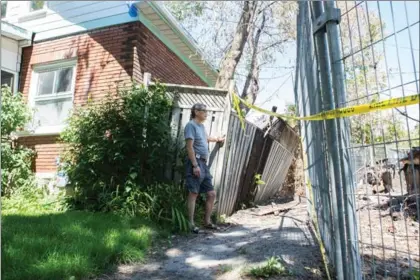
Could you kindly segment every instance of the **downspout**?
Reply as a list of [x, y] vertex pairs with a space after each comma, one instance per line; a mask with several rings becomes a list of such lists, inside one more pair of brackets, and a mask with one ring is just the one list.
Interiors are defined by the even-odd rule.
[[31, 40], [22, 40], [18, 42], [18, 53], [19, 57], [18, 58], [19, 67], [15, 67], [18, 68], [19, 68], [18, 75], [17, 75], [15, 84], [16, 86], [16, 92], [20, 90], [17, 89], [20, 89], [20, 83], [19, 85], [22, 68], [22, 64], [23, 52], [23, 48], [27, 47], [32, 46], [34, 41], [35, 35], [35, 34], [33, 31], [31, 38]]

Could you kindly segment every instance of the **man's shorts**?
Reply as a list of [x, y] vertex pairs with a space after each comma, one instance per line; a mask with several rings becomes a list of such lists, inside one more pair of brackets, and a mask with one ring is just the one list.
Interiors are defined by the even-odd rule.
[[196, 177], [193, 172], [193, 167], [191, 162], [188, 158], [186, 165], [186, 187], [189, 192], [194, 193], [206, 193], [215, 189], [212, 183], [212, 176], [208, 167], [205, 161], [198, 159], [197, 163], [200, 168], [200, 177]]

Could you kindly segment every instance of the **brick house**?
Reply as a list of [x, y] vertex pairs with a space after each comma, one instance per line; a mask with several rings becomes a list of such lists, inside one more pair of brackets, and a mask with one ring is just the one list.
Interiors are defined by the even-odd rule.
[[15, 86], [24, 96], [31, 108], [35, 109], [32, 122], [24, 132], [19, 133], [19, 141], [37, 151], [34, 167], [38, 177], [47, 179], [53, 177], [56, 171], [56, 160], [60, 153], [60, 146], [57, 142], [57, 138], [65, 126], [65, 121], [71, 109], [76, 106], [83, 106], [89, 98], [99, 100], [108, 92], [114, 90], [119, 84], [133, 80], [142, 82], [144, 73], [150, 73], [152, 77], [164, 83], [181, 84], [196, 86], [214, 86], [217, 74], [213, 67], [204, 60], [198, 49], [188, 35], [176, 22], [167, 10], [155, 2], [134, 2], [129, 15], [130, 6], [124, 1], [8, 1], [2, 8], [2, 27], [8, 25], [32, 35], [29, 44], [24, 45], [9, 36], [1, 39], [15, 40], [20, 49], [16, 52], [16, 68], [13, 74]]

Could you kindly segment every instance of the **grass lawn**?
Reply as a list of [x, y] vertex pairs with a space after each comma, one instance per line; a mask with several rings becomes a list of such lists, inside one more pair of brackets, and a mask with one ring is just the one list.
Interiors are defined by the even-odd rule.
[[1, 235], [2, 243], [1, 249], [2, 257], [1, 264], [2, 280], [41, 279], [83, 279], [107, 272], [119, 263], [126, 263], [143, 260], [147, 249], [151, 242], [153, 231], [149, 224], [138, 218], [124, 218], [110, 214], [79, 212], [57, 212], [21, 213], [2, 211]]

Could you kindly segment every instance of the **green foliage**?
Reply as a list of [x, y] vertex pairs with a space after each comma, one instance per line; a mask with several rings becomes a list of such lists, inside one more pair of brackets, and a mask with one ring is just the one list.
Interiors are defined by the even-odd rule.
[[268, 278], [272, 276], [286, 276], [290, 274], [286, 268], [281, 263], [278, 257], [272, 256], [267, 261], [263, 266], [252, 268], [249, 272], [249, 274], [255, 277]]
[[3, 86], [1, 90], [2, 98], [1, 127], [1, 133], [2, 137], [9, 137], [12, 133], [17, 131], [17, 129], [23, 128], [26, 123], [30, 120], [30, 112], [23, 99], [20, 93], [13, 94], [9, 86]]
[[150, 185], [139, 188], [133, 188], [127, 196], [119, 195], [115, 193], [111, 195], [111, 200], [108, 201], [106, 207], [112, 211], [125, 216], [132, 216], [139, 215], [166, 227], [170, 226], [173, 230], [186, 232], [189, 228], [188, 220], [186, 218], [186, 211], [187, 207], [185, 198], [186, 196], [186, 191], [183, 185], [179, 184], [173, 184], [155, 183]]
[[75, 111], [69, 121], [68, 128], [62, 133], [61, 137], [67, 148], [63, 156], [63, 166], [69, 178], [70, 186], [74, 188], [76, 195], [69, 201], [77, 209], [85, 209], [97, 211], [115, 211], [124, 205], [117, 205], [117, 201], [121, 203], [131, 196], [132, 191], [163, 180], [166, 165], [172, 158], [173, 147], [170, 134], [171, 128], [168, 120], [171, 112], [172, 105], [163, 86], [158, 85], [148, 90], [139, 84], [133, 83], [132, 85], [119, 91], [116, 99], [109, 96], [100, 104], [90, 103], [86, 106]]
[[204, 2], [194, 1], [168, 1], [166, 4], [167, 6], [178, 21], [182, 21], [192, 16], [199, 17], [203, 15], [203, 11], [205, 7], [205, 3]]
[[[285, 115], [288, 116], [293, 117], [297, 117], [297, 109], [296, 104], [287, 104], [285, 110]], [[298, 123], [299, 122], [295, 119], [289, 118], [290, 119], [286, 119], [287, 123], [292, 127], [295, 128]]]
[[262, 180], [261, 179], [262, 175], [260, 174], [255, 174], [254, 179], [255, 179], [255, 183], [258, 185], [262, 185], [267, 184]]
[[420, 280], [420, 271], [416, 269], [412, 270], [410, 274], [411, 274], [411, 275], [414, 279], [415, 280]]
[[[179, 183], [165, 183], [164, 171], [174, 159], [169, 118], [172, 108], [171, 100], [167, 96], [165, 88], [159, 85], [147, 89], [140, 85], [134, 83], [129, 87], [118, 92], [117, 101], [109, 96], [100, 104], [90, 104], [76, 111], [69, 120], [69, 126], [61, 136], [63, 142], [68, 145], [63, 156], [63, 163], [64, 169], [68, 176], [70, 185], [74, 190], [74, 195], [66, 200], [72, 209], [82, 209], [92, 211], [112, 212], [124, 216], [134, 216], [139, 215], [153, 221], [179, 231], [186, 231], [190, 228], [186, 218], [185, 188]], [[181, 151], [180, 156], [185, 154]]]
[[65, 192], [59, 192], [51, 194], [47, 194], [43, 188], [32, 186], [31, 187], [21, 188], [14, 192], [12, 196], [2, 199], [2, 210], [9, 214], [18, 214], [47, 213], [61, 211], [65, 210], [64, 202], [65, 202]]
[[[416, 146], [419, 147], [420, 145], [420, 139], [419, 141], [420, 135], [420, 125], [417, 124], [411, 132], [412, 146]], [[417, 139], [415, 140], [412, 139]]]
[[408, 137], [407, 131], [400, 115], [396, 114], [394, 119], [390, 113], [383, 113], [382, 118], [374, 117], [356, 116], [352, 118], [352, 138], [354, 143], [361, 144], [367, 144], [389, 142], [394, 142], [396, 137], [398, 140], [407, 139]]
[[24, 126], [30, 119], [30, 111], [23, 100], [21, 94], [14, 94], [9, 87], [2, 87], [1, 90], [2, 97], [1, 102], [2, 109], [1, 114], [1, 144], [2, 192], [2, 196], [10, 196], [20, 188], [24, 188], [33, 187], [34, 183], [34, 177], [31, 169], [32, 159], [34, 155], [33, 150], [23, 147], [18, 146], [16, 142], [16, 138], [13, 134]]

